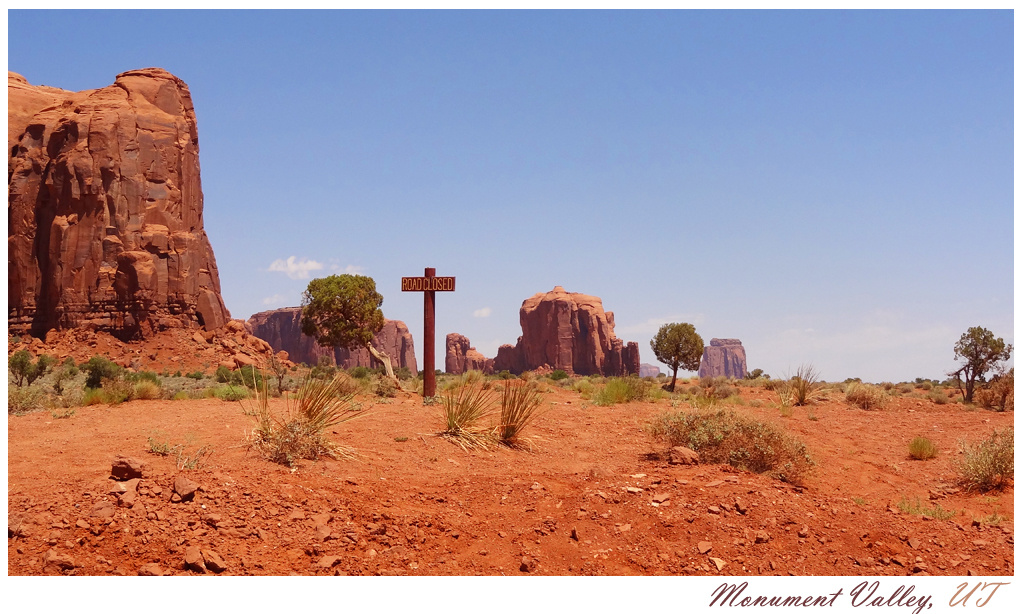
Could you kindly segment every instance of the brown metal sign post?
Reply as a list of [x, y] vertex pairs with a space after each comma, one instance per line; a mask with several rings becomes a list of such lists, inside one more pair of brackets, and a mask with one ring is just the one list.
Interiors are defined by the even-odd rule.
[[423, 394], [424, 398], [434, 396], [436, 392], [435, 361], [434, 352], [435, 324], [435, 291], [455, 291], [455, 277], [435, 277], [435, 268], [425, 268], [424, 277], [402, 277], [402, 291], [420, 291], [424, 293], [424, 358], [423, 363], [424, 383]]

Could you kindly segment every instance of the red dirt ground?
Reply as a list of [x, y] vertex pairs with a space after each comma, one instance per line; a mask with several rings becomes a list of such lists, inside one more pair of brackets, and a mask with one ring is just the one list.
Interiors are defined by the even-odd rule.
[[[294, 470], [262, 460], [243, 443], [252, 422], [239, 403], [211, 399], [188, 401], [137, 401], [115, 406], [80, 407], [70, 419], [54, 419], [49, 411], [8, 418], [9, 571], [10, 575], [71, 574], [81, 575], [196, 574], [184, 564], [189, 547], [215, 552], [230, 574], [487, 575], [913, 575], [1013, 575], [1013, 487], [981, 495], [957, 490], [951, 463], [959, 439], [980, 440], [997, 428], [1013, 427], [1013, 415], [907, 398], [893, 400], [881, 411], [857, 410], [835, 399], [782, 418], [764, 389], [742, 388], [744, 398], [762, 400], [762, 407], [736, 406], [737, 411], [779, 424], [806, 443], [817, 465], [803, 489], [726, 466], [677, 466], [656, 458], [663, 447], [643, 431], [650, 418], [671, 409], [669, 400], [598, 408], [568, 390], [546, 385], [543, 414], [528, 433], [537, 436], [533, 450], [466, 451], [437, 435], [441, 412], [410, 393], [372, 407], [372, 413], [336, 428], [333, 440], [358, 449], [360, 460], [303, 462]], [[117, 455], [136, 457], [146, 465], [133, 507], [120, 507], [111, 491], [110, 466]], [[149, 438], [195, 448], [211, 445], [215, 453], [201, 469], [177, 471], [174, 457], [149, 454]], [[948, 521], [900, 512], [896, 503], [917, 498], [925, 505], [959, 512]], [[906, 444], [918, 434], [936, 442], [940, 456], [927, 462], [909, 459]], [[180, 472], [202, 487], [191, 502], [172, 503], [173, 481]], [[1002, 523], [974, 522], [997, 513]]]

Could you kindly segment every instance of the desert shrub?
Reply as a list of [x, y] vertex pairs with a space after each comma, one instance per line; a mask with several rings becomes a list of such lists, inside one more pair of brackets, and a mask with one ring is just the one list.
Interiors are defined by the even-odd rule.
[[889, 392], [893, 390], [895, 386], [896, 385], [891, 382], [882, 382], [879, 384], [879, 388], [880, 387], [887, 392]]
[[759, 368], [752, 370], [746, 374], [745, 379], [750, 380], [756, 380], [760, 378], [765, 378], [770, 379], [770, 376], [761, 369]]
[[901, 383], [896, 386], [896, 390], [901, 394], [910, 394], [914, 389], [913, 385], [906, 383]]
[[799, 485], [813, 464], [804, 444], [782, 430], [767, 423], [744, 417], [726, 409], [713, 412], [683, 412], [663, 414], [649, 425], [648, 430], [651, 435], [666, 442], [671, 446], [684, 446], [698, 452], [702, 463], [716, 464], [723, 463], [757, 473], [770, 473], [773, 477]]
[[263, 387], [264, 379], [262, 372], [251, 365], [243, 365], [237, 372], [241, 380], [241, 384], [251, 389], [255, 389]]
[[935, 388], [929, 393], [928, 398], [930, 400], [934, 403], [940, 405], [944, 405], [950, 402], [949, 398], [945, 391], [940, 388]]
[[845, 398], [847, 403], [866, 410], [878, 409], [885, 403], [886, 395], [882, 390], [872, 385], [857, 382], [853, 382], [846, 385]]
[[516, 377], [507, 370], [503, 370], [494, 375], [499, 379], [507, 380]]
[[232, 371], [224, 365], [219, 365], [215, 372], [214, 378], [216, 382], [221, 383], [229, 383], [231, 380]]
[[909, 455], [916, 460], [927, 460], [936, 457], [938, 450], [934, 443], [928, 438], [918, 436], [911, 440], [908, 447]]
[[946, 510], [937, 503], [933, 508], [922, 504], [920, 497], [915, 497], [914, 502], [903, 496], [897, 504], [898, 509], [907, 514], [928, 516], [937, 520], [946, 520], [956, 515], [956, 511]]
[[572, 390], [580, 394], [582, 398], [590, 398], [596, 389], [595, 385], [589, 379], [583, 378], [572, 382]]
[[162, 394], [161, 386], [147, 379], [145, 379], [134, 383], [132, 392], [131, 399], [150, 400], [161, 398]]
[[104, 379], [113, 379], [118, 378], [123, 371], [122, 367], [105, 357], [96, 355], [89, 359], [81, 368], [88, 373], [85, 385], [88, 388], [96, 389], [100, 388]]
[[357, 366], [348, 370], [348, 374], [353, 378], [360, 379], [369, 379], [372, 373], [370, 369], [366, 367], [362, 366]]
[[402, 366], [395, 370], [395, 376], [401, 381], [407, 381], [413, 379], [413, 374], [409, 368], [405, 366]]
[[177, 401], [188, 400], [192, 398], [192, 395], [188, 392], [183, 390], [177, 392], [173, 395], [172, 400]]
[[143, 370], [133, 373], [124, 374], [124, 379], [132, 383], [136, 383], [144, 381], [159, 385], [160, 381], [158, 376], [155, 372]]
[[542, 402], [539, 394], [535, 386], [522, 380], [506, 380], [502, 390], [500, 416], [500, 421], [497, 428], [497, 435], [499, 442], [510, 447], [517, 447], [527, 441], [520, 436], [534, 418]]
[[555, 381], [564, 380], [570, 376], [563, 370], [559, 369], [552, 372], [549, 377], [551, 380]]
[[974, 401], [983, 408], [1001, 411], [1013, 410], [1013, 402], [1014, 392], [1013, 388], [1014, 378], [1014, 371], [1012, 367], [1008, 372], [996, 376], [983, 388], [976, 391], [974, 397]]
[[593, 398], [595, 405], [608, 406], [615, 404], [646, 400], [653, 388], [653, 383], [636, 377], [610, 377], [604, 386], [597, 391]]
[[272, 462], [290, 466], [300, 459], [316, 460], [324, 456], [334, 458], [353, 457], [352, 449], [330, 442], [325, 433], [332, 427], [360, 416], [366, 412], [353, 399], [352, 395], [343, 392], [347, 378], [338, 373], [334, 378], [327, 380], [309, 376], [299, 387], [294, 401], [286, 398], [286, 407], [282, 416], [270, 410], [266, 383], [256, 389], [254, 399], [247, 412], [255, 417], [255, 426], [248, 439], [250, 447], [255, 448], [266, 458]]
[[374, 381], [374, 393], [377, 397], [388, 398], [393, 398], [397, 396], [398, 387], [394, 380], [386, 376], [377, 376]]
[[206, 389], [206, 394], [224, 401], [233, 402], [249, 399], [252, 395], [249, 389], [243, 386], [234, 386], [230, 385]]
[[93, 388], [86, 388], [82, 398], [81, 404], [84, 406], [90, 406], [108, 403], [102, 390]]
[[761, 384], [764, 389], [770, 391], [777, 391], [781, 387], [787, 386], [785, 381], [777, 379], [763, 379]]
[[202, 380], [205, 376], [203, 372], [199, 371], [195, 371], [185, 375], [185, 377], [196, 380]]
[[961, 456], [953, 461], [954, 468], [959, 472], [962, 481], [969, 490], [985, 491], [1000, 487], [1013, 478], [1014, 453], [1013, 442], [1013, 426], [994, 431], [990, 437], [977, 443], [960, 442]]
[[63, 395], [65, 382], [66, 383], [79, 375], [79, 370], [72, 357], [67, 357], [64, 362], [53, 370], [53, 386], [54, 390], [57, 395]]
[[441, 434], [465, 448], [476, 446], [486, 447], [489, 441], [489, 431], [480, 424], [493, 410], [495, 395], [493, 390], [484, 388], [480, 381], [476, 383], [458, 386], [444, 391], [441, 396], [441, 406], [444, 429]]
[[713, 396], [720, 400], [739, 394], [739, 389], [731, 384], [730, 380], [723, 376], [713, 378], [705, 377], [700, 379], [699, 385], [703, 389], [706, 396]]
[[33, 411], [40, 410], [44, 408], [46, 404], [46, 393], [38, 386], [22, 386], [8, 387], [8, 410], [9, 414], [19, 415]]
[[102, 380], [101, 389], [103, 401], [108, 404], [114, 405], [131, 400], [133, 398], [135, 390], [132, 383], [121, 377], [117, 377]]

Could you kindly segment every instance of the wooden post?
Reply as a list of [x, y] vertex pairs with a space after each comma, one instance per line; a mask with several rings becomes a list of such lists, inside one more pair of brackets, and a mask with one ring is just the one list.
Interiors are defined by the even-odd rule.
[[423, 361], [424, 387], [423, 392], [424, 398], [436, 395], [435, 356], [435, 291], [455, 291], [455, 277], [436, 277], [436, 269], [428, 267], [424, 269], [424, 277], [402, 277], [402, 291], [422, 291], [424, 295], [424, 335], [423, 346], [424, 356]]
[[[435, 396], [436, 390], [434, 342], [435, 338], [435, 290], [424, 290], [424, 389], [423, 394], [425, 398]], [[436, 272], [435, 268], [425, 268], [424, 276], [429, 280], [435, 277]], [[430, 287], [429, 281], [425, 287]]]

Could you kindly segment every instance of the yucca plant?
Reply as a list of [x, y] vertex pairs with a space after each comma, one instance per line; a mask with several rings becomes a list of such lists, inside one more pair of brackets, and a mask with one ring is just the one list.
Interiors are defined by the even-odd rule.
[[819, 399], [818, 391], [820, 387], [819, 374], [812, 365], [801, 365], [789, 382], [789, 388], [792, 395], [793, 404], [797, 406], [803, 406]]
[[484, 388], [480, 381], [463, 385], [444, 391], [441, 396], [442, 417], [444, 422], [444, 430], [441, 435], [457, 443], [465, 449], [472, 447], [487, 447], [491, 439], [491, 430], [481, 426], [481, 422], [493, 411], [495, 391]]
[[330, 380], [308, 377], [301, 384], [294, 398], [285, 397], [285, 414], [279, 418], [269, 407], [268, 377], [258, 381], [254, 398], [246, 409], [247, 414], [254, 416], [256, 424], [249, 438], [249, 445], [256, 448], [270, 461], [290, 466], [298, 459], [316, 460], [322, 456], [334, 458], [354, 458], [353, 449], [331, 442], [324, 433], [332, 427], [364, 414], [366, 410], [355, 402], [348, 376], [340, 372]]
[[529, 445], [527, 440], [520, 437], [523, 431], [536, 415], [542, 401], [535, 385], [529, 382], [518, 380], [505, 380], [501, 401], [500, 422], [496, 429], [499, 442], [504, 445], [511, 447], [519, 447], [524, 444]]

